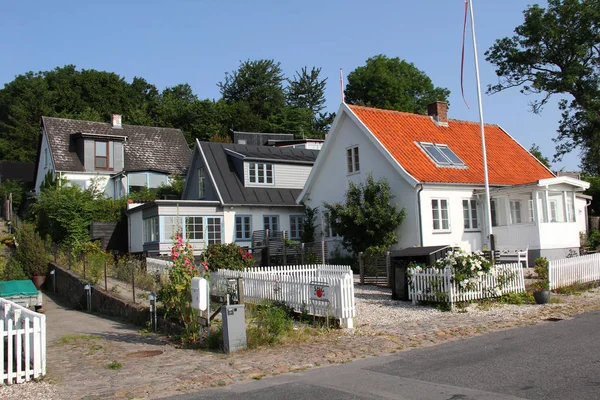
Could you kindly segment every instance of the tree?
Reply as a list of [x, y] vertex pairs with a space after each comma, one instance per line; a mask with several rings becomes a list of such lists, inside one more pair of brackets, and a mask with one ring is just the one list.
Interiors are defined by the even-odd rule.
[[554, 95], [567, 96], [559, 101], [559, 108], [562, 114], [557, 137], [553, 139], [557, 144], [554, 160], [559, 161], [563, 156], [576, 148], [581, 148], [583, 156], [581, 166], [585, 171], [594, 174], [600, 172], [600, 0], [549, 0], [547, 9], [535, 4], [524, 10], [524, 23], [514, 28], [515, 35], [496, 40], [495, 44], [486, 52], [486, 60], [495, 65], [499, 83], [488, 86], [488, 93], [495, 93], [515, 87], [520, 87], [521, 93], [541, 96], [529, 103], [533, 112], [540, 113], [549, 100]]
[[310, 110], [311, 116], [309, 132], [302, 132], [311, 136], [322, 136], [328, 131], [334, 115], [330, 113], [324, 113], [320, 112], [325, 108], [325, 91], [327, 78], [323, 79], [319, 79], [321, 68], [313, 67], [309, 72], [307, 67], [303, 67], [299, 73], [298, 70], [292, 80], [288, 79], [289, 85], [287, 89], [287, 101], [290, 106]]
[[412, 64], [398, 58], [389, 58], [384, 55], [378, 55], [367, 60], [365, 66], [358, 67], [348, 75], [348, 83], [345, 90], [345, 98], [346, 102], [353, 104], [408, 112], [420, 114], [426, 114], [427, 105], [436, 101], [448, 101], [450, 90], [443, 88], [435, 87], [429, 77]]
[[394, 196], [391, 194], [388, 182], [383, 177], [376, 182], [370, 173], [364, 184], [357, 185], [349, 181], [349, 188], [345, 195], [346, 199], [345, 203], [323, 204], [329, 212], [330, 223], [334, 231], [340, 234], [343, 238], [343, 245], [355, 254], [365, 251], [373, 253], [380, 253], [388, 249], [397, 242], [396, 230], [405, 217], [405, 209], [399, 209], [393, 201]]
[[541, 163], [549, 169], [551, 168], [551, 167], [549, 159], [542, 154], [540, 148], [534, 142], [529, 150], [529, 151], [532, 155], [538, 159]]

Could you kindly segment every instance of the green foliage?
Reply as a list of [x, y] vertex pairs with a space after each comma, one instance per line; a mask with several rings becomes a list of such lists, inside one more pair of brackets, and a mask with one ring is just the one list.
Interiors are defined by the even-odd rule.
[[301, 239], [302, 243], [310, 243], [314, 242], [316, 229], [315, 222], [315, 218], [318, 211], [317, 207], [312, 208], [302, 203], [304, 210], [304, 218], [303, 227], [301, 235]]
[[251, 254], [246, 250], [234, 243], [227, 244], [210, 244], [207, 248], [201, 255], [202, 262], [201, 265], [206, 269], [212, 271], [217, 271], [218, 269], [243, 270], [254, 266], [254, 260]]
[[169, 185], [162, 184], [158, 189], [156, 195], [157, 199], [181, 199], [185, 184], [185, 180], [182, 176], [178, 175], [169, 176]]
[[11, 257], [7, 261], [2, 270], [0, 274], [0, 281], [17, 280], [23, 280], [32, 279], [24, 271], [22, 267], [19, 263], [15, 258]]
[[396, 230], [405, 218], [405, 209], [399, 210], [397, 206], [393, 201], [394, 197], [391, 193], [388, 182], [383, 178], [377, 181], [369, 173], [364, 184], [357, 185], [349, 181], [349, 188], [345, 195], [345, 203], [323, 204], [330, 214], [330, 223], [334, 231], [342, 236], [344, 246], [356, 254], [362, 251], [385, 251], [397, 242]]
[[531, 284], [531, 288], [535, 291], [544, 291], [549, 289], [549, 272], [548, 270], [549, 264], [548, 260], [544, 257], [537, 257], [534, 263], [534, 270], [537, 276], [537, 280]]
[[481, 280], [481, 277], [491, 271], [493, 267], [491, 261], [484, 257], [481, 252], [467, 253], [461, 250], [449, 251], [445, 257], [438, 260], [434, 263], [433, 267], [438, 269], [451, 268], [453, 272], [453, 281], [457, 283], [460, 288], [467, 290], [473, 290]]
[[593, 197], [592, 198], [588, 211], [589, 215], [594, 216], [600, 216], [600, 176], [596, 175], [591, 175], [583, 174], [581, 179], [590, 183], [590, 187], [584, 193]]
[[293, 321], [289, 314], [290, 310], [287, 306], [280, 304], [268, 303], [264, 303], [255, 308], [252, 318], [254, 323], [247, 330], [248, 344], [249, 348], [256, 348], [265, 345], [271, 345], [279, 343], [282, 337], [287, 333], [293, 329]]
[[16, 236], [17, 248], [15, 255], [15, 259], [23, 269], [26, 275], [30, 278], [36, 275], [43, 275], [45, 276], [48, 270], [48, 255], [46, 254], [44, 242], [35, 230], [35, 226], [31, 224], [22, 224], [18, 231]]
[[427, 105], [436, 101], [448, 101], [450, 90], [434, 86], [430, 78], [412, 64], [398, 58], [390, 58], [381, 54], [368, 59], [365, 66], [358, 67], [348, 75], [348, 83], [345, 90], [345, 98], [346, 102], [353, 104], [414, 113], [425, 114], [427, 110]]
[[192, 248], [188, 242], [184, 242], [182, 235], [178, 233], [174, 235], [174, 243], [171, 252], [171, 257], [174, 265], [169, 269], [168, 281], [161, 287], [158, 293], [158, 300], [162, 302], [165, 310], [165, 317], [174, 318], [183, 324], [184, 331], [181, 337], [183, 341], [194, 340], [197, 336], [199, 331], [198, 318], [197, 312], [191, 306], [191, 281], [193, 277], [200, 276], [209, 277], [205, 270], [200, 270], [195, 266]]
[[0, 201], [5, 194], [8, 197], [12, 192], [13, 210], [18, 210], [25, 199], [25, 186], [23, 182], [18, 180], [5, 180], [0, 187]]
[[600, 230], [593, 228], [592, 228], [588, 236], [585, 246], [595, 250], [599, 248], [600, 246]]
[[576, 148], [581, 148], [583, 155], [581, 166], [584, 171], [594, 174], [600, 173], [600, 142], [597, 134], [600, 130], [600, 51], [600, 36], [599, 32], [600, 20], [600, 2], [596, 0], [548, 0], [548, 7], [544, 8], [537, 4], [528, 6], [524, 12], [524, 22], [515, 28], [515, 35], [496, 40], [495, 44], [486, 52], [486, 60], [496, 66], [496, 72], [499, 78], [499, 84], [489, 86], [488, 92], [495, 93], [518, 86], [523, 94], [541, 95], [531, 103], [532, 112], [539, 113], [553, 95], [560, 95], [559, 109], [563, 115], [558, 128], [558, 135], [554, 140], [557, 144], [554, 159], [559, 161], [562, 156]]
[[122, 364], [120, 362], [116, 361], [113, 361], [107, 365], [107, 368], [111, 370], [118, 370], [122, 368]]
[[92, 221], [107, 222], [117, 222], [123, 218], [126, 204], [124, 199], [117, 200], [105, 198], [94, 199], [91, 193], [81, 189], [78, 185], [67, 186], [52, 186], [42, 191], [37, 202], [31, 207], [31, 217], [35, 220], [41, 235], [45, 237], [49, 235], [54, 243], [65, 245], [72, 248], [89, 241], [89, 228]]
[[550, 169], [551, 167], [549, 159], [542, 154], [540, 148], [534, 142], [529, 150], [529, 151], [532, 155], [538, 159], [543, 165]]
[[503, 304], [512, 304], [516, 305], [529, 304], [534, 304], [535, 302], [532, 294], [528, 292], [521, 292], [519, 293], [507, 293], [503, 295], [499, 298], [499, 302]]

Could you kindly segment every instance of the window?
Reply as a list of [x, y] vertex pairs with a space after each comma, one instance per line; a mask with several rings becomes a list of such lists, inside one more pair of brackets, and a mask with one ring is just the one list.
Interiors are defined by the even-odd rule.
[[345, 151], [347, 151], [347, 172], [350, 173], [356, 173], [360, 171], [359, 154], [359, 150], [358, 146], [354, 146], [356, 147], [349, 148]]
[[143, 222], [143, 233], [144, 243], [153, 242], [158, 241], [159, 225], [158, 217], [147, 218]]
[[108, 169], [109, 165], [108, 154], [109, 142], [97, 141], [93, 143], [95, 143], [95, 169]]
[[181, 221], [180, 217], [172, 216], [163, 216], [163, 226], [162, 241], [172, 241], [175, 233], [182, 233], [182, 228]]
[[252, 231], [251, 230], [251, 216], [236, 216], [235, 220], [236, 228], [236, 237], [235, 235], [236, 240], [250, 240]]
[[201, 240], [204, 238], [203, 221], [203, 217], [185, 217], [186, 225], [186, 235], [189, 240]]
[[492, 223], [492, 227], [498, 226], [497, 217], [497, 213], [496, 211], [497, 207], [496, 200], [490, 200], [490, 208]]
[[289, 235], [291, 239], [300, 239], [303, 230], [304, 216], [302, 215], [293, 215], [291, 216], [290, 217], [290, 235]]
[[44, 150], [44, 168], [46, 169], [48, 166], [48, 150], [46, 147]]
[[510, 200], [510, 223], [513, 224], [519, 224], [522, 222], [521, 215], [521, 201], [519, 200]]
[[550, 200], [550, 206], [551, 222], [557, 222], [558, 220], [558, 202], [555, 200]]
[[278, 216], [264, 216], [263, 219], [264, 224], [264, 228], [265, 230], [269, 229], [269, 236], [271, 237], [275, 234], [273, 233], [279, 230]]
[[263, 163], [249, 163], [249, 183], [269, 184], [273, 184], [273, 164]]
[[439, 166], [465, 166], [464, 162], [445, 144], [419, 143], [421, 147], [432, 160]]
[[213, 244], [222, 244], [222, 238], [221, 217], [207, 217], [206, 220], [208, 245]]
[[566, 200], [567, 210], [567, 222], [575, 222], [575, 211], [574, 204], [572, 196], [572, 191], [570, 194], [568, 191]]
[[531, 199], [528, 201], [529, 209], [529, 222], [533, 222], [535, 221], [534, 210], [534, 201], [535, 200]]
[[198, 176], [199, 194], [199, 198], [204, 198], [205, 196], [205, 167], [200, 167], [198, 170]]
[[432, 199], [432, 205], [433, 227], [433, 231], [447, 231], [450, 229], [449, 222], [448, 201], [445, 199]]
[[478, 229], [477, 201], [474, 199], [463, 199], [463, 210], [464, 226], [465, 230], [473, 230]]

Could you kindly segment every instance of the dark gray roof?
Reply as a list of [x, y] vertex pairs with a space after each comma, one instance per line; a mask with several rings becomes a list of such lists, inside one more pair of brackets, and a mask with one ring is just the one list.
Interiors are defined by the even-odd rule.
[[268, 145], [268, 142], [272, 140], [294, 140], [294, 134], [280, 133], [262, 133], [244, 132], [234, 131], [234, 143], [237, 144], [240, 139], [245, 140], [247, 145], [255, 145], [264, 146]]
[[76, 152], [71, 139], [72, 134], [87, 134], [126, 136], [127, 140], [124, 145], [124, 171], [132, 171], [150, 170], [176, 174], [185, 174], [187, 170], [191, 156], [189, 147], [180, 129], [140, 126], [123, 124], [121, 128], [113, 128], [110, 123], [106, 123], [47, 117], [42, 117], [42, 122], [47, 132], [56, 169], [60, 171], [84, 171], [84, 167]]
[[223, 200], [224, 205], [237, 205], [241, 204], [270, 206], [281, 205], [287, 206], [296, 205], [296, 200], [302, 189], [265, 188], [245, 187], [243, 180], [236, 172], [232, 160], [232, 156], [227, 155], [225, 148], [243, 154], [267, 154], [269, 159], [285, 160], [287, 156], [291, 161], [300, 159], [314, 163], [320, 151], [300, 149], [253, 146], [221, 143], [199, 142], [206, 159], [208, 166]]
[[290, 148], [282, 148], [263, 146], [253, 146], [234, 144], [227, 148], [243, 156], [245, 159], [260, 160], [296, 162], [306, 162], [314, 164], [318, 150], [309, 150]]

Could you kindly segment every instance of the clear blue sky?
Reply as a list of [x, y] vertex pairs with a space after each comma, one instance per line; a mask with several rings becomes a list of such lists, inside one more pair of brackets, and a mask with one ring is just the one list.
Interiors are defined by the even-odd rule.
[[[467, 43], [465, 79], [466, 96], [471, 109], [466, 108], [460, 94], [460, 57], [464, 0], [369, 1], [307, 0], [296, 2], [270, 0], [220, 0], [154, 1], [150, 0], [94, 1], [56, 1], [5, 1], [1, 9], [0, 40], [0, 83], [7, 83], [26, 71], [43, 71], [73, 63], [79, 68], [112, 71], [130, 80], [135, 76], [142, 77], [160, 89], [182, 83], [189, 83], [200, 98], [218, 99], [220, 94], [216, 84], [224, 78], [225, 72], [237, 69], [241, 60], [271, 58], [280, 61], [286, 76], [290, 77], [303, 66], [321, 66], [323, 76], [328, 78], [327, 107], [329, 111], [336, 111], [340, 102], [339, 69], [343, 68], [345, 75], [376, 54], [399, 57], [413, 63], [431, 77], [434, 84], [451, 90], [449, 118], [478, 121], [478, 116], [471, 40]], [[515, 89], [483, 98], [485, 122], [500, 125], [528, 149], [535, 142], [547, 157], [554, 155], [554, 138], [560, 116], [555, 101], [547, 106], [541, 116], [528, 112], [530, 98]], [[499, 38], [510, 35], [523, 18], [522, 13], [528, 2], [520, 0], [474, 0], [479, 59], [483, 86], [497, 81], [493, 68], [484, 59], [483, 53]], [[573, 170], [578, 166], [578, 153], [574, 153], [552, 167]]]

